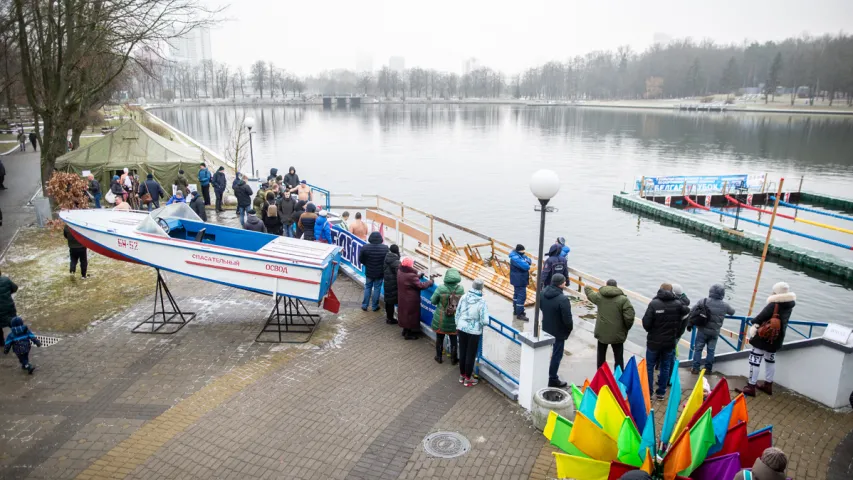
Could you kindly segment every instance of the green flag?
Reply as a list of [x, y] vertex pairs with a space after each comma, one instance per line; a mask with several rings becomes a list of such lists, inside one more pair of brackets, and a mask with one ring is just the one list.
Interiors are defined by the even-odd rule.
[[583, 393], [573, 382], [571, 385], [571, 394], [574, 405], [575, 411], [579, 411], [583, 395]]
[[639, 455], [639, 449], [641, 441], [641, 437], [634, 424], [629, 417], [624, 417], [617, 440], [618, 456], [619, 461], [626, 464], [638, 467], [642, 467], [642, 460]]
[[687, 477], [706, 460], [708, 451], [715, 443], [715, 436], [712, 421], [712, 409], [708, 408], [695, 425], [689, 430], [692, 459], [690, 466], [678, 474]]
[[568, 454], [586, 458], [590, 458], [589, 457], [568, 441], [573, 426], [572, 422], [561, 416], [558, 416], [551, 439], [551, 444]]

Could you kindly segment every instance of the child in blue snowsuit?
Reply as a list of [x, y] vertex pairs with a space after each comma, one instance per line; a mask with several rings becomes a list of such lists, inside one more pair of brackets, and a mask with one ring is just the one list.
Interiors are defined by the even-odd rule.
[[11, 348], [17, 356], [21, 364], [23, 370], [27, 370], [30, 375], [36, 368], [29, 362], [30, 342], [34, 343], [36, 346], [41, 347], [41, 343], [31, 331], [25, 326], [21, 317], [15, 316], [11, 321], [11, 333], [6, 337], [3, 354], [7, 354]]

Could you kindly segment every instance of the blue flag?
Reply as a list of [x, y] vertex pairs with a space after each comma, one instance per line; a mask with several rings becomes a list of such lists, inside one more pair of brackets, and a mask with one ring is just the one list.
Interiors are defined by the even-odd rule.
[[725, 438], [728, 430], [731, 417], [733, 410], [734, 402], [731, 402], [712, 418], [712, 424], [715, 436], [715, 444], [708, 450], [708, 456], [718, 453], [723, 447]]
[[600, 427], [600, 423], [595, 418], [594, 413], [598, 398], [592, 388], [586, 388], [584, 391], [579, 410], [582, 413], [590, 420]]
[[614, 378], [617, 382], [617, 386], [618, 386], [623, 397], [623, 398], [627, 398], [627, 392], [626, 387], [622, 378], [623, 374], [622, 368], [617, 364], [614, 371]]
[[[670, 438], [675, 427], [678, 415], [679, 405], [681, 400], [682, 392], [678, 370], [680, 361], [675, 359], [671, 380], [671, 385], [670, 392], [663, 423], [661, 435], [662, 441], [667, 442]], [[651, 394], [651, 385], [650, 392]]]
[[635, 357], [632, 356], [626, 365], [625, 369], [620, 379], [620, 384], [624, 384], [627, 398], [631, 412], [631, 415], [636, 424], [638, 431], [643, 432], [647, 418], [646, 407]]
[[650, 449], [650, 456], [653, 457], [656, 452], [655, 446], [654, 417], [654, 409], [650, 409], [649, 420], [645, 423], [645, 427], [642, 432], [641, 440], [638, 453], [641, 458], [645, 459], [645, 453], [646, 449]]

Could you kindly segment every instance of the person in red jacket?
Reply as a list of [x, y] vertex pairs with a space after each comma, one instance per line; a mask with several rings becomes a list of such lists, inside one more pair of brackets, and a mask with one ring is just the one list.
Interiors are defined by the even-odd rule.
[[420, 326], [420, 317], [421, 291], [430, 288], [434, 282], [425, 278], [423, 274], [414, 269], [414, 260], [410, 257], [403, 257], [397, 273], [397, 321], [402, 329], [402, 334], [406, 340], [414, 340], [419, 338]]

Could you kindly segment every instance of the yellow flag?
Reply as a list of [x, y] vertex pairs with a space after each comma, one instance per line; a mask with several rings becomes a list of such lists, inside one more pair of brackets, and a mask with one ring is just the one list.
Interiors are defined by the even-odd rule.
[[607, 480], [608, 478], [611, 466], [610, 462], [600, 461], [570, 455], [557, 452], [552, 452], [555, 458], [558, 478], [571, 478], [577, 480]]
[[569, 436], [569, 442], [576, 446], [579, 450], [593, 459], [608, 462], [618, 459], [618, 450], [616, 441], [611, 438], [598, 426], [581, 413], [577, 412], [572, 430]]
[[543, 432], [544, 436], [549, 440], [551, 440], [556, 423], [558, 415], [555, 411], [550, 411], [548, 417], [546, 425]]
[[618, 402], [608, 386], [604, 385], [600, 389], [594, 412], [594, 416], [597, 422], [602, 426], [602, 430], [613, 440], [618, 440], [623, 421], [626, 417]]
[[642, 465], [641, 470], [651, 475], [653, 468], [653, 464], [650, 450], [646, 449], [645, 457]]
[[669, 440], [669, 444], [673, 444], [680, 434], [687, 426], [689, 422], [702, 405], [703, 399], [703, 381], [705, 370], [700, 371], [699, 376], [680, 416]]

